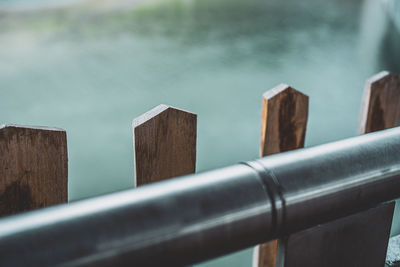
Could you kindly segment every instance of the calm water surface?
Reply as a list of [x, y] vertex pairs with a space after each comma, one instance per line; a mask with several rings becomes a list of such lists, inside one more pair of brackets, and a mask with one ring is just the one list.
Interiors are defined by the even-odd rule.
[[[132, 187], [133, 181], [132, 119], [159, 104], [164, 103], [198, 113], [198, 171], [216, 168], [259, 157], [261, 97], [264, 92], [280, 83], [287, 83], [310, 96], [310, 114], [305, 145], [311, 146], [356, 135], [363, 86], [366, 78], [383, 69], [400, 73], [399, 35], [389, 21], [380, 2], [373, 0], [362, 1], [276, 0], [158, 0], [142, 1], [123, 9], [101, 5], [77, 5], [56, 9], [16, 11], [0, 10], [0, 123], [59, 126], [67, 130], [69, 155], [69, 183], [70, 201]], [[201, 266], [251, 266], [251, 249], [203, 264]], [[394, 224], [393, 233], [400, 233], [399, 224]]]

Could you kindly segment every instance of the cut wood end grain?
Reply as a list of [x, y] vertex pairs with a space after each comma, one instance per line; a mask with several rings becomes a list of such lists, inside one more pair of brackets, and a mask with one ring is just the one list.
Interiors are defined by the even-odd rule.
[[197, 115], [188, 111], [174, 107], [163, 104], [160, 104], [149, 111], [145, 113], [134, 119], [133, 119], [132, 123], [132, 127], [135, 128], [146, 122], [155, 117], [166, 110], [170, 109], [178, 111], [185, 112], [186, 114], [190, 114], [193, 116], [197, 117]]
[[57, 131], [66, 132], [64, 129], [56, 127], [40, 126], [30, 126], [26, 125], [8, 124], [2, 124], [4, 125], [0, 125], [0, 130], [3, 130], [7, 128], [13, 128], [30, 129], [42, 130], [51, 131]]
[[388, 76], [391, 75], [388, 71], [382, 71], [374, 75], [368, 79], [367, 78], [367, 83], [371, 84], [377, 82], [378, 82]]
[[282, 83], [267, 91], [263, 94], [263, 98], [264, 98], [267, 100], [271, 99], [286, 91], [290, 91], [291, 93], [305, 97], [308, 99], [308, 96], [290, 86], [286, 84]]

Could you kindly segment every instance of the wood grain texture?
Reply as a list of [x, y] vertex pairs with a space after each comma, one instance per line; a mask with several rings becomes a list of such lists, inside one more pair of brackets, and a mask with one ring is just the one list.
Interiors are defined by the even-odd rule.
[[0, 216], [3, 216], [44, 207], [56, 204], [67, 202], [68, 194], [67, 180], [68, 178], [68, 166], [66, 132], [60, 128], [40, 127], [29, 127], [13, 125], [5, 125], [0, 127]]
[[[308, 117], [308, 109], [309, 97], [285, 84], [281, 84], [276, 87], [268, 91], [263, 95], [262, 114], [261, 143], [260, 151], [261, 157], [304, 147], [305, 136]], [[275, 240], [267, 243], [262, 244], [255, 248], [253, 263], [253, 267], [275, 267], [278, 241]]]
[[400, 76], [392, 74], [386, 71], [383, 71], [367, 80], [364, 90], [360, 119], [359, 130], [360, 134], [368, 133], [390, 128], [397, 127], [400, 114]]
[[[322, 266], [329, 267], [346, 266], [384, 266], [387, 245], [389, 238], [393, 215], [394, 202], [383, 204], [371, 209], [329, 222], [291, 235], [280, 243], [285, 254], [278, 259], [277, 265], [286, 267], [301, 266], [317, 267]], [[397, 125], [400, 98], [397, 77], [386, 72], [382, 72], [367, 81], [364, 91], [364, 96], [359, 128], [360, 133], [367, 133], [393, 127]], [[278, 247], [278, 254], [282, 249]]]
[[160, 105], [139, 117], [133, 120], [134, 151], [135, 157], [135, 183], [137, 186], [183, 175], [195, 173], [196, 156], [197, 115], [192, 113], [164, 105]]
[[293, 149], [300, 148], [304, 146], [305, 135], [308, 116], [308, 96], [307, 96], [285, 84], [281, 84], [276, 87], [268, 91], [263, 95], [262, 116], [261, 141], [261, 157], [277, 153], [288, 151]]

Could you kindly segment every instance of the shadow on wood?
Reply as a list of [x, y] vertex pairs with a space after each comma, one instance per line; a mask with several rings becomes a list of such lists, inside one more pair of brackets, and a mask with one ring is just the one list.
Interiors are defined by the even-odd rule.
[[46, 127], [35, 127], [11, 125], [5, 125], [0, 127], [0, 216], [3, 216], [61, 203], [66, 202], [68, 197], [67, 191], [68, 167], [67, 150], [66, 133], [63, 129]]
[[[263, 94], [262, 115], [261, 142], [260, 152], [261, 157], [304, 147], [305, 136], [308, 117], [308, 109], [309, 97], [285, 84], [281, 84]], [[257, 246], [254, 251], [253, 262], [253, 267], [274, 267], [276, 262], [277, 246], [277, 240]]]
[[386, 71], [383, 71], [367, 80], [364, 90], [360, 119], [359, 133], [362, 134], [390, 128], [397, 126], [400, 113], [400, 77], [397, 75], [391, 74]]
[[[348, 267], [359, 266], [372, 267], [384, 265], [392, 221], [394, 206], [394, 201], [380, 205], [372, 209], [342, 218], [290, 235], [284, 240], [280, 241], [278, 249], [278, 259], [275, 266], [286, 267], [306, 266], [311, 267], [335, 267], [339, 266]], [[400, 100], [400, 81], [398, 76], [385, 72], [381, 72], [368, 80], [364, 89], [359, 129], [361, 134], [377, 131], [397, 126], [399, 116]]]

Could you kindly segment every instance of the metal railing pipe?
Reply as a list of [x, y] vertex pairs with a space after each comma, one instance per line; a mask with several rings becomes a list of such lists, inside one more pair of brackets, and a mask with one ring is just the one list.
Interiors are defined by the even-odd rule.
[[0, 266], [180, 266], [195, 263], [238, 250], [376, 206], [381, 203], [400, 197], [400, 127], [315, 147], [271, 156], [259, 160], [199, 174], [191, 175], [145, 186], [135, 189], [4, 218], [0, 220]]

